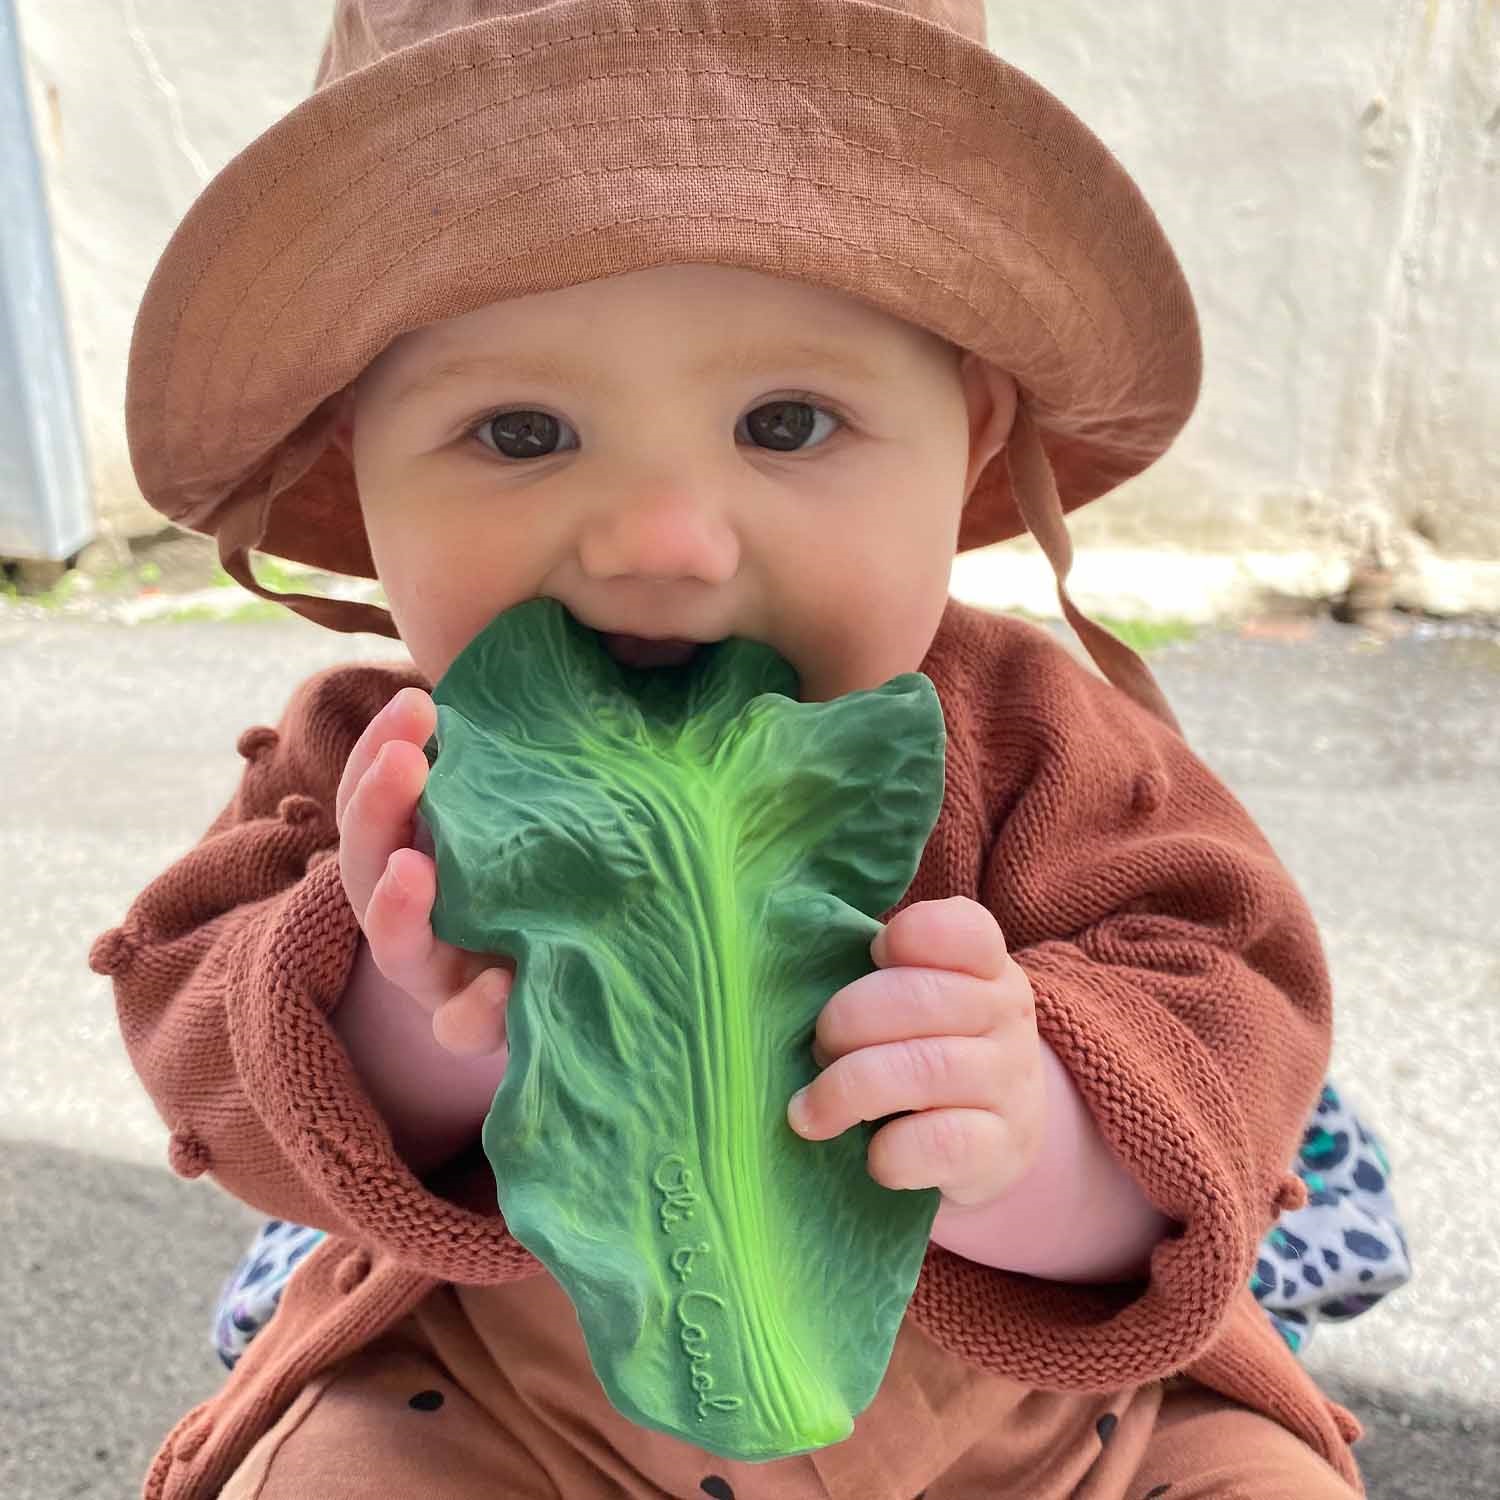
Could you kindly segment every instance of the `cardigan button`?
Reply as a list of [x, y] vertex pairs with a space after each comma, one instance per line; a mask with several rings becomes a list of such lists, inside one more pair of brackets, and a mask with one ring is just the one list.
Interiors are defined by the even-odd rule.
[[1305, 1181], [1295, 1174], [1290, 1173], [1283, 1177], [1273, 1198], [1273, 1211], [1278, 1214], [1299, 1210], [1307, 1206], [1308, 1200], [1308, 1191]]
[[252, 761], [279, 744], [279, 733], [270, 726], [261, 725], [246, 729], [237, 739], [236, 748], [241, 757]]
[[199, 1452], [212, 1432], [212, 1420], [205, 1415], [190, 1421], [172, 1441], [171, 1449], [174, 1461], [188, 1462]]
[[168, 1155], [170, 1168], [182, 1178], [193, 1179], [201, 1176], [212, 1167], [212, 1156], [205, 1144], [187, 1129], [180, 1129], [173, 1132], [170, 1138]]
[[1331, 1401], [1326, 1404], [1333, 1421], [1341, 1436], [1347, 1444], [1352, 1444], [1360, 1440], [1364, 1435], [1364, 1426], [1354, 1414], [1339, 1404]]
[[103, 976], [114, 977], [121, 975], [128, 969], [136, 954], [136, 946], [120, 927], [104, 933], [96, 939], [90, 950], [88, 961], [92, 971]]
[[357, 1250], [344, 1258], [335, 1270], [334, 1281], [337, 1291], [347, 1296], [366, 1279], [371, 1269], [371, 1260], [367, 1251]]
[[1166, 778], [1159, 770], [1141, 772], [1134, 782], [1131, 798], [1131, 809], [1134, 814], [1141, 817], [1151, 817], [1160, 810], [1166, 795]]
[[294, 794], [282, 798], [277, 807], [277, 814], [281, 821], [290, 826], [303, 826], [317, 821], [322, 815], [322, 805], [315, 799], [301, 794]]

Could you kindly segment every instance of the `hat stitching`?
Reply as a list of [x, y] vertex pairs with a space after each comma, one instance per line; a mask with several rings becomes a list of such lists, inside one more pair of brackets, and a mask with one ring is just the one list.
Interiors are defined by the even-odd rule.
[[[810, 184], [879, 207], [883, 212], [921, 226], [939, 238], [953, 245], [1010, 287], [1017, 297], [1033, 314], [1046, 332], [1059, 356], [1059, 365], [1064, 371], [1069, 401], [1072, 396], [1071, 373], [1061, 358], [1061, 344], [1055, 329], [1016, 288], [1014, 283], [992, 262], [974, 253], [959, 240], [917, 216], [908, 214], [883, 201], [844, 187], [838, 183], [778, 170], [741, 167], [743, 172], [781, 177]], [[502, 197], [487, 199], [479, 209], [445, 221], [441, 227], [414, 243], [380, 270], [373, 279], [361, 285], [347, 302], [325, 322], [324, 329], [338, 328], [355, 304], [405, 259], [479, 213], [493, 210], [507, 200]], [[240, 385], [248, 385], [271, 333], [283, 314], [313, 277], [337, 255], [347, 241], [348, 236], [308, 269], [307, 273], [258, 331], [250, 361], [239, 378]], [[1101, 331], [1083, 305], [1075, 287], [1032, 239], [1012, 223], [1006, 223], [1006, 227], [1035, 251], [1078, 303], [1103, 355], [1108, 359], [1108, 349]], [[425, 181], [470, 160], [508, 147], [512, 141], [486, 145], [485, 150], [444, 164], [418, 181]], [[583, 178], [604, 177], [616, 172], [631, 172], [638, 169], [629, 164], [619, 167], [592, 169], [549, 180], [556, 182], [568, 182]], [[676, 170], [697, 170], [721, 164], [711, 162], [677, 161], [657, 164]], [[568, 238], [575, 243], [623, 223], [632, 224], [654, 220], [629, 219], [594, 227], [587, 236], [573, 235]], [[237, 406], [230, 434], [231, 444], [239, 439], [243, 406]], [[500, 266], [511, 260], [531, 257], [540, 252], [534, 245], [518, 256], [493, 260], [492, 265]], [[689, 221], [693, 219], [722, 217], [716, 214], [692, 216], [672, 215], [657, 216], [657, 220]], [[909, 270], [917, 269], [895, 258], [872, 252]], [[958, 296], [957, 290], [925, 276], [952, 296]], [[740, 220], [724, 215], [724, 222], [750, 222], [765, 225], [764, 220]], [[377, 209], [351, 231], [351, 235], [382, 210]], [[800, 225], [778, 225], [783, 228], [812, 233]], [[982, 321], [977, 309], [966, 299], [959, 299]], [[195, 421], [192, 435], [201, 440], [202, 434], [199, 424]], [[532, 189], [526, 188], [508, 196], [523, 196]], [[823, 238], [838, 240], [836, 235], [819, 235]], [[200, 440], [198, 457], [205, 458]]]
[[[776, 173], [876, 205], [884, 211], [920, 225], [932, 233], [968, 254], [971, 260], [993, 272], [1015, 292], [1015, 284], [1000, 273], [999, 268], [986, 258], [975, 254], [959, 241], [924, 219], [904, 213], [886, 202], [857, 193], [838, 184], [795, 173]], [[388, 199], [350, 229], [349, 233], [321, 259], [313, 264], [272, 315], [270, 322], [262, 325], [251, 360], [240, 379], [242, 383], [247, 383], [258, 362], [260, 352], [265, 346], [263, 341], [283, 313], [307, 284], [338, 252], [353, 234], [384, 210], [393, 199]], [[1102, 353], [1108, 358], [1108, 347], [1103, 334], [1076, 287], [1056, 265], [1039, 244], [1012, 223], [1000, 218], [999, 222], [1027, 244], [1055, 275], [1058, 281], [1071, 295]], [[481, 157], [525, 141], [562, 133], [557, 131], [543, 131], [488, 144], [481, 151], [448, 160], [437, 165], [433, 171], [418, 179], [419, 183], [431, 180], [442, 173]], [[961, 197], [977, 204], [980, 200], [957, 185], [935, 173], [927, 173], [921, 166], [889, 153], [881, 153], [839, 136], [843, 143], [867, 154], [920, 173], [950, 189]], [[296, 241], [290, 241], [278, 250], [247, 283], [239, 300], [225, 317], [210, 359], [214, 358], [226, 337], [235, 313], [253, 291], [255, 278]], [[382, 270], [375, 280], [367, 283], [356, 292], [354, 299], [343, 307], [329, 326], [336, 326], [348, 312], [355, 301], [385, 276], [404, 255]], [[588, 176], [604, 176], [612, 172], [626, 172], [637, 170], [632, 164], [571, 174], [551, 180], [565, 182]], [[192, 435], [197, 441], [199, 459], [206, 459], [202, 442], [201, 415], [207, 400], [207, 389], [205, 385], [199, 409], [193, 420]], [[448, 229], [464, 222], [473, 215], [467, 214], [458, 219], [447, 221], [442, 229], [410, 246], [404, 254], [415, 253]], [[701, 117], [691, 116], [669, 118], [706, 119], [724, 123], [767, 123], [755, 117], [713, 115]], [[1128, 317], [1111, 287], [1101, 274], [1101, 280], [1113, 306], [1127, 328], [1134, 332], [1134, 325]], [[698, 169], [723, 165], [715, 162], [673, 162], [662, 164], [676, 169]], [[1139, 367], [1133, 341], [1127, 341], [1126, 346], [1130, 356], [1131, 376], [1133, 381]], [[1056, 330], [1037, 313], [1037, 318], [1051, 337], [1054, 348], [1060, 350]], [[240, 435], [240, 416], [244, 408], [237, 408], [235, 424], [230, 433], [230, 442], [236, 441]], [[635, 118], [658, 118], [653, 116], [642, 116], [602, 122], [612, 126], [624, 124]], [[480, 212], [493, 208], [506, 199], [488, 199]], [[933, 282], [954, 295], [958, 295], [953, 289], [941, 283]], [[1084, 251], [1085, 257], [1097, 271], [1099, 266]], [[531, 189], [519, 189], [512, 196], [522, 196]], [[1071, 401], [1072, 389], [1071, 382], [1067, 387], [1067, 396]], [[596, 227], [592, 234], [614, 225]], [[743, 171], [752, 172], [759, 169], [741, 167]], [[616, 223], [634, 223], [643, 221], [629, 220]], [[407, 192], [411, 190], [409, 185], [400, 191]], [[964, 303], [973, 311], [972, 303]], [[1026, 306], [1036, 313], [1028, 301]], [[781, 226], [793, 229], [799, 226]], [[757, 220], [745, 222], [765, 223]], [[691, 216], [682, 219], [689, 222]], [[725, 222], [741, 222], [730, 219]], [[897, 260], [896, 264], [907, 265]]]
[[[973, 93], [946, 74], [893, 54], [819, 36], [803, 36], [775, 31], [711, 31], [670, 27], [654, 28], [624, 28], [567, 35], [517, 52], [506, 52], [482, 63], [457, 63], [414, 82], [372, 104], [369, 114], [384, 111], [413, 93], [421, 92], [446, 79], [466, 71], [483, 72], [578, 41], [606, 40], [622, 37], [667, 35], [761, 41], [782, 41], [863, 55], [873, 61], [888, 63], [931, 79], [994, 114], [1048, 157], [1065, 175], [1084, 187], [1076, 173], [1054, 152], [1044, 137], [1037, 136], [1009, 117], [1002, 115], [990, 96]], [[974, 41], [953, 29], [903, 11], [889, 11], [891, 17], [920, 28], [937, 30], [962, 47], [979, 51], [992, 63], [999, 63], [1027, 83], [1035, 83], [989, 47]], [[332, 137], [324, 135], [285, 165], [288, 170]], [[803, 79], [783, 79], [775, 75], [737, 75], [749, 80], [809, 82]], [[340, 116], [341, 126], [356, 122], [364, 116]], [[341, 79], [316, 92], [328, 91], [343, 83]], [[547, 85], [534, 92], [545, 92], [560, 85]], [[275, 187], [279, 177], [267, 185], [266, 192]], [[659, 76], [649, 69], [640, 76]], [[626, 75], [586, 75], [590, 78]], [[511, 101], [528, 95], [510, 95]], [[587, 80], [572, 79], [569, 84]]]
[[[495, 101], [445, 123], [404, 144], [400, 153], [383, 155], [358, 177], [351, 179], [337, 194], [321, 203], [317, 215], [299, 226], [293, 237], [286, 240], [247, 278], [238, 300], [224, 316], [219, 335], [209, 357], [210, 363], [217, 356], [237, 312], [253, 292], [256, 284], [267, 268], [295, 246], [299, 237], [362, 182], [403, 153], [447, 129], [454, 128], [486, 110], [512, 102], [518, 95], [503, 101]], [[843, 144], [863, 154], [913, 172], [948, 189], [970, 203], [982, 205], [981, 199], [952, 180], [891, 152], [884, 152], [836, 132], [820, 129], [816, 133], [823, 136], [832, 135]], [[608, 120], [581, 121], [563, 128], [573, 131], [595, 128], [615, 128], [642, 120], [654, 122], [673, 120], [691, 123], [752, 123], [770, 125], [778, 122], [755, 116], [713, 114], [703, 115], [664, 115], [647, 114], [615, 117]], [[1074, 285], [1053, 262], [1041, 245], [1013, 225], [1007, 224], [1008, 228], [1026, 243], [1048, 267], [1072, 296], [1102, 352], [1107, 353], [1107, 343], [1095, 319]], [[439, 174], [488, 154], [532, 141], [562, 134], [559, 129], [533, 131], [501, 141], [488, 142], [481, 150], [438, 163], [433, 171], [418, 181], [427, 181]], [[311, 278], [354, 233], [388, 207], [395, 197], [411, 190], [404, 186], [361, 219], [326, 257], [311, 267], [305, 277], [278, 308], [270, 323], [263, 326], [262, 333], [268, 332], [280, 315]], [[1104, 271], [1078, 236], [1065, 230], [1068, 239], [1080, 252], [1091, 268], [1098, 272], [1114, 309], [1128, 328], [1133, 326]], [[890, 106], [938, 129], [942, 134], [956, 138], [956, 133], [940, 121], [909, 108]], [[1040, 196], [1020, 182], [1014, 175], [996, 166], [997, 174], [1008, 181], [1014, 182], [1029, 196]], [[842, 89], [837, 91], [850, 97], [878, 104], [885, 103], [877, 96]], [[927, 222], [909, 215], [903, 215], [952, 243], [959, 243]], [[795, 179], [818, 186], [844, 191], [838, 184], [822, 182], [806, 176]], [[1139, 371], [1133, 343], [1130, 347], [1132, 378]], [[675, 168], [719, 165], [714, 163], [668, 163]], [[742, 79], [744, 75], [716, 73], [708, 76]], [[588, 173], [576, 173], [553, 181], [570, 181]], [[600, 174], [610, 170], [631, 171], [633, 166], [627, 165], [619, 168], [599, 169]], [[253, 358], [242, 379], [247, 380], [256, 363]], [[595, 76], [614, 78], [639, 75], [612, 74]], [[989, 261], [976, 257], [988, 269], [995, 269]], [[208, 398], [205, 388], [199, 414]], [[230, 440], [240, 435], [236, 426]], [[193, 432], [198, 433], [198, 424], [195, 418]], [[493, 206], [497, 200], [490, 199], [487, 206]]]
[[[713, 31], [669, 27], [661, 28], [621, 28], [567, 35], [517, 52], [507, 52], [483, 63], [457, 63], [422, 78], [393, 93], [381, 95], [363, 114], [338, 116], [341, 129], [387, 111], [415, 92], [420, 93], [449, 78], [465, 72], [486, 72], [576, 41], [610, 40], [623, 37], [668, 35], [780, 41], [821, 46], [830, 50], [860, 53], [875, 61], [885, 62], [932, 79], [998, 115], [996, 107], [944, 75], [884, 52], [818, 37], [801, 37], [779, 32]], [[201, 281], [216, 262], [221, 250], [266, 196], [314, 152], [334, 139], [333, 131], [327, 131], [288, 158], [280, 170], [254, 196], [243, 204], [240, 215], [226, 224], [219, 237], [208, 250], [198, 273], [188, 286], [174, 312], [168, 333], [169, 347], [175, 351], [180, 322]], [[628, 70], [623, 73], [592, 74], [506, 96], [505, 100], [491, 101], [496, 107], [582, 83], [628, 77], [684, 76], [681, 69], [665, 70]], [[1066, 175], [1079, 180], [1041, 139], [1004, 115], [999, 119], [1036, 147]], [[753, 81], [794, 83], [806, 87], [818, 87], [818, 80], [771, 74], [718, 75]], [[314, 92], [310, 99], [339, 87], [341, 79]], [[986, 48], [979, 48], [995, 62], [1005, 62]], [[165, 384], [160, 428], [165, 429]], [[441, 130], [470, 117], [465, 116], [436, 128]], [[877, 96], [853, 95], [884, 104]], [[907, 20], [924, 25], [930, 24], [908, 15]], [[967, 44], [969, 40], [954, 32], [948, 33]], [[427, 137], [406, 143], [408, 148]], [[168, 379], [173, 362], [169, 356]]]
[[[490, 264], [501, 265], [507, 261], [540, 255], [561, 245], [574, 244], [616, 228], [660, 223], [713, 221], [722, 224], [784, 229], [859, 250], [869, 250], [862, 243], [832, 233], [810, 229], [803, 225], [710, 212], [696, 215], [668, 214], [617, 219], [591, 227], [586, 235], [574, 234], [530, 248], [521, 255], [495, 260]], [[443, 231], [429, 236], [383, 267], [375, 278], [363, 284], [354, 295], [320, 331], [325, 332], [346, 316], [360, 298], [376, 286], [403, 260], [454, 226], [450, 223]], [[931, 276], [915, 264], [892, 255], [871, 252], [880, 260], [911, 272], [951, 296], [978, 319], [982, 316], [975, 304], [957, 290]], [[1048, 327], [1047, 332], [1056, 345], [1056, 335]], [[1030, 307], [1018, 293], [1018, 299]]]
[[[969, 90], [945, 74], [876, 49], [814, 37], [796, 36], [779, 32], [729, 31], [707, 31], [668, 27], [664, 28], [626, 28], [569, 35], [514, 53], [508, 53], [487, 62], [455, 64], [411, 84], [393, 94], [384, 95], [367, 113], [374, 114], [377, 108], [387, 110], [411, 93], [419, 92], [460, 73], [487, 71], [574, 41], [663, 34], [785, 41], [859, 54], [934, 80], [965, 100], [970, 101], [1037, 148], [1067, 179], [1084, 188], [1083, 180], [1053, 151], [1046, 141], [1001, 112], [992, 99]], [[217, 261], [220, 251], [260, 201], [319, 146], [333, 138], [326, 133], [287, 160], [282, 169], [243, 208], [241, 215], [228, 224], [209, 251], [175, 309], [168, 334], [168, 366], [162, 386], [162, 404], [158, 430], [165, 435], [166, 407], [180, 323], [201, 281]], [[620, 74], [596, 74], [542, 87], [495, 102], [497, 106], [590, 81], [635, 76], [682, 76], [681, 70], [634, 70]], [[754, 81], [795, 83], [804, 87], [819, 87], [818, 80], [770, 74], [715, 74]], [[971, 42], [960, 33], [941, 27], [937, 28], [964, 46], [973, 46], [992, 63], [1014, 71], [1013, 66], [986, 47]], [[887, 103], [876, 96], [857, 94], [855, 90], [832, 90], [877, 103]], [[366, 116], [344, 117], [339, 122], [345, 126]], [[914, 17], [905, 18], [923, 27], [930, 24]], [[1104, 221], [1114, 228], [1114, 220]]]

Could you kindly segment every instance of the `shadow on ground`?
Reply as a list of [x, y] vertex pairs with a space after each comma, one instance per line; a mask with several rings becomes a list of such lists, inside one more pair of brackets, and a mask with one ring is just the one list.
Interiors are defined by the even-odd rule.
[[5, 1253], [8, 1274], [0, 1278], [0, 1328], [10, 1355], [0, 1389], [0, 1496], [22, 1500], [133, 1500], [161, 1438], [187, 1409], [214, 1391], [225, 1375], [210, 1345], [210, 1318], [219, 1289], [254, 1230], [255, 1216], [206, 1182], [187, 1183], [168, 1173], [21, 1141], [0, 1144], [0, 1203], [12, 1243]]
[[[8, 1258], [12, 1274], [0, 1279], [0, 1322], [14, 1357], [15, 1378], [0, 1385], [0, 1494], [11, 1500], [131, 1500], [158, 1442], [183, 1411], [212, 1392], [224, 1376], [209, 1344], [210, 1315], [219, 1289], [258, 1220], [206, 1182], [186, 1183], [163, 1171], [122, 1164], [51, 1147], [12, 1142], [0, 1147], [0, 1199], [8, 1223], [20, 1231]], [[1344, 1381], [1328, 1386], [1367, 1426], [1358, 1450], [1372, 1500], [1489, 1500], [1500, 1493], [1500, 1412], [1455, 1404], [1428, 1410], [1383, 1385]]]
[[[1324, 1378], [1322, 1383], [1329, 1394], [1352, 1410], [1364, 1425], [1367, 1434], [1355, 1449], [1364, 1475], [1370, 1500], [1491, 1500], [1500, 1495], [1500, 1413], [1488, 1406], [1447, 1403], [1440, 1407], [1419, 1402], [1391, 1388], [1345, 1378]], [[1332, 1326], [1317, 1335], [1330, 1341], [1338, 1336]]]

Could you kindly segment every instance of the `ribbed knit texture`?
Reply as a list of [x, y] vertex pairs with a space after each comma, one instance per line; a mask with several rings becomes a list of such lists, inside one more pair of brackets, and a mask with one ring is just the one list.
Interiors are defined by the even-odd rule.
[[[944, 809], [903, 905], [963, 893], [989, 906], [1036, 991], [1039, 1029], [1066, 1064], [1110, 1144], [1175, 1228], [1155, 1252], [1146, 1285], [1082, 1288], [994, 1270], [931, 1246], [909, 1315], [948, 1351], [997, 1374], [1041, 1388], [1111, 1391], [1181, 1371], [1286, 1423], [1357, 1485], [1345, 1441], [1358, 1424], [1327, 1401], [1265, 1322], [1247, 1288], [1255, 1244], [1287, 1199], [1286, 1172], [1328, 1060], [1332, 1011], [1325, 959], [1306, 904], [1246, 812], [1175, 734], [1078, 663], [1042, 630], [950, 601], [926, 662], [949, 726]], [[422, 1183], [403, 1165], [329, 1024], [350, 973], [360, 934], [339, 878], [333, 808], [344, 761], [368, 721], [404, 685], [430, 686], [410, 666], [327, 668], [299, 687], [278, 726], [248, 729], [237, 746], [247, 762], [238, 791], [199, 844], [138, 896], [121, 926], [95, 941], [90, 965], [113, 977], [125, 1046], [172, 1134], [171, 1164], [186, 1176], [209, 1172], [227, 1191], [270, 1215], [326, 1228], [332, 1236], [293, 1281], [284, 1306], [217, 1396], [180, 1422], [147, 1477], [148, 1497], [210, 1496], [310, 1375], [373, 1339], [439, 1282], [495, 1283], [537, 1273], [540, 1265], [505, 1232], [486, 1166]]]

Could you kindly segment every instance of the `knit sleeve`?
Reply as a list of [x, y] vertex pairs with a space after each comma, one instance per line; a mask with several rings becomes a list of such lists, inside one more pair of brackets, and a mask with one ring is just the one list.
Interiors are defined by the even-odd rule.
[[398, 1157], [387, 1129], [367, 1097], [331, 1024], [357, 951], [361, 931], [344, 892], [337, 859], [336, 793], [348, 755], [370, 720], [403, 685], [427, 686], [415, 673], [377, 665], [326, 669], [299, 686], [277, 726], [248, 728], [237, 743], [246, 764], [234, 795], [195, 847], [151, 882], [131, 904], [120, 926], [101, 935], [91, 947], [89, 966], [111, 978], [126, 1052], [170, 1132], [169, 1158], [175, 1171], [192, 1178], [209, 1172], [222, 1188], [263, 1213], [399, 1251], [412, 1268], [454, 1280], [481, 1278], [517, 1260], [519, 1249], [495, 1216], [477, 1213], [431, 1194]]
[[1180, 1371], [1209, 1345], [1248, 1286], [1256, 1242], [1289, 1198], [1288, 1168], [1328, 1060], [1331, 1037], [1330, 984], [1320, 941], [1305, 900], [1245, 810], [1176, 734], [1077, 664], [1043, 633], [1028, 629], [1006, 670], [1006, 689], [983, 732], [990, 824], [980, 892], [1035, 990], [1039, 1030], [1068, 1068], [1107, 1142], [1173, 1227], [1154, 1251], [1146, 1283], [1082, 1288], [990, 1269], [934, 1247], [916, 1317], [945, 1342], [998, 1373], [1049, 1389], [1112, 1389]]

